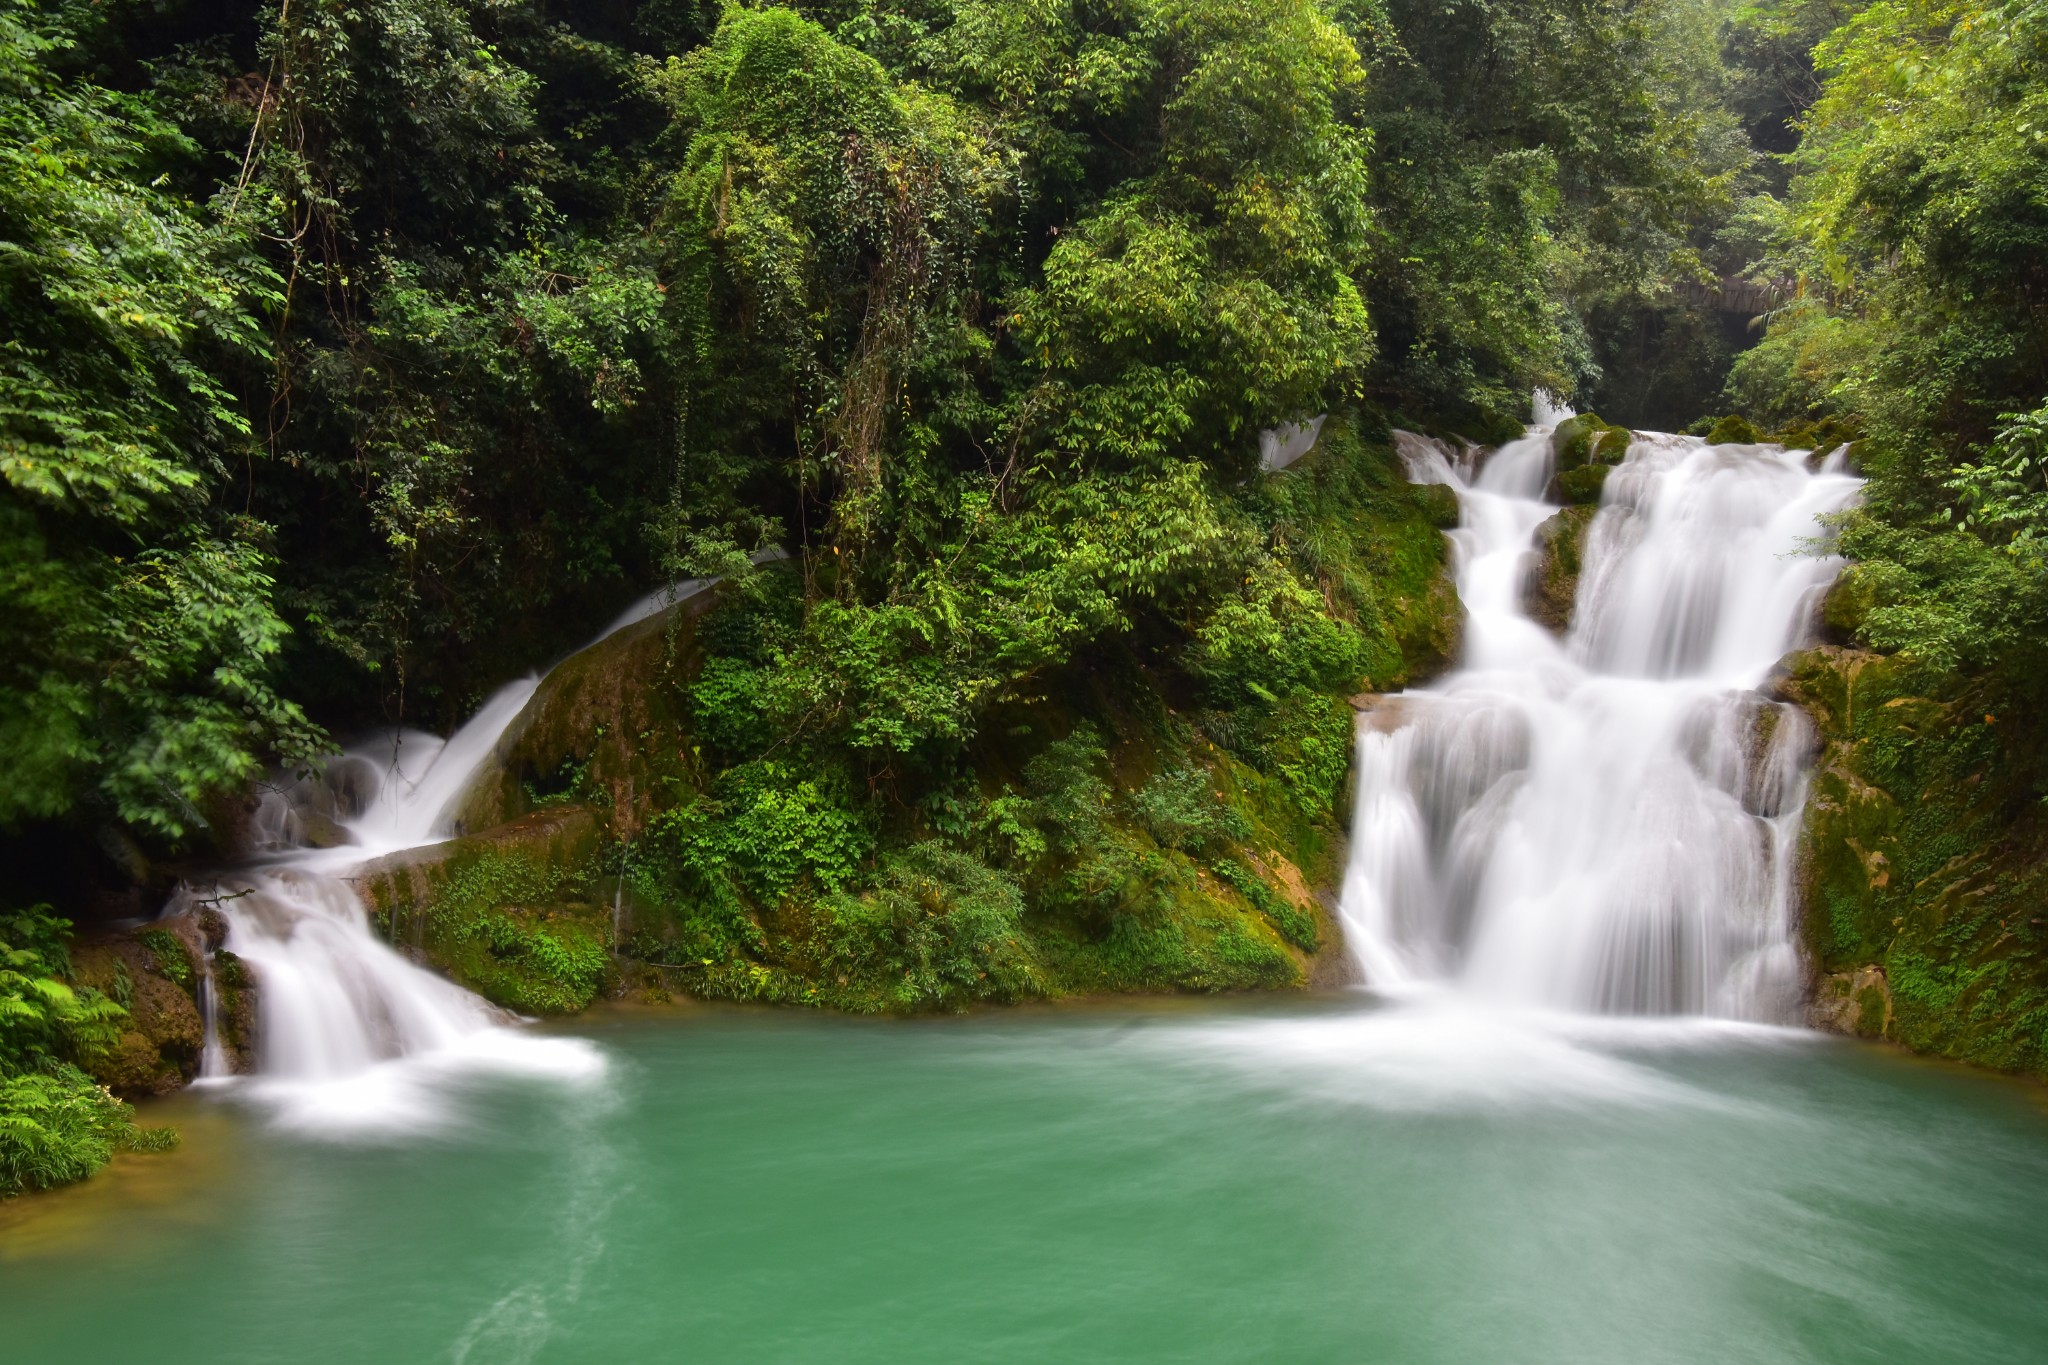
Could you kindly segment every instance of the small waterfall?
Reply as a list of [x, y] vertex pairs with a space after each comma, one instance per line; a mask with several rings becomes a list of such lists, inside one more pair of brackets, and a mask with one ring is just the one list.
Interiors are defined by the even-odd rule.
[[[576, 1077], [602, 1068], [601, 1057], [583, 1044], [531, 1037], [501, 1027], [511, 1016], [399, 954], [376, 937], [350, 876], [361, 863], [380, 855], [442, 841], [455, 833], [454, 809], [496, 743], [533, 695], [538, 680], [526, 679], [501, 689], [447, 741], [418, 731], [392, 731], [338, 756], [312, 777], [264, 793], [252, 822], [253, 863], [220, 876], [205, 904], [216, 908], [227, 926], [224, 947], [243, 962], [259, 986], [255, 1076], [240, 1079], [292, 1124], [325, 1131], [428, 1124], [441, 1117], [435, 1094], [447, 1074], [484, 1068]], [[232, 1069], [220, 1038], [218, 986], [208, 951], [199, 987], [206, 1028], [202, 1078], [227, 1079]], [[189, 888], [173, 902], [172, 911], [201, 903]]]
[[[1783, 1022], [1795, 1016], [1802, 976], [1793, 940], [1791, 870], [1812, 736], [1801, 713], [1754, 691], [1785, 652], [1801, 643], [1840, 561], [1813, 549], [1822, 516], [1848, 505], [1860, 484], [1835, 464], [1811, 473], [1801, 453], [1660, 435], [1640, 435], [1609, 479], [1586, 540], [1571, 632], [1560, 640], [1523, 609], [1535, 529], [1559, 509], [1542, 498], [1553, 474], [1550, 431], [1541, 425], [1480, 464], [1403, 432], [1399, 447], [1414, 480], [1450, 484], [1461, 498], [1461, 527], [1452, 533], [1455, 575], [1469, 617], [1462, 666], [1435, 686], [1389, 698], [1360, 718], [1353, 845], [1342, 910], [1368, 983], [1395, 991], [1437, 987], [1508, 1005], [1610, 1014], [1696, 1015]], [[1539, 419], [1556, 420], [1564, 411], [1539, 402]]]
[[[434, 1123], [442, 1116], [437, 1094], [447, 1076], [484, 1068], [575, 1078], [602, 1071], [603, 1056], [586, 1043], [540, 1038], [504, 1026], [515, 1018], [397, 952], [402, 927], [394, 921], [389, 945], [377, 937], [351, 876], [368, 860], [455, 837], [461, 801], [485, 762], [541, 685], [531, 676], [502, 688], [447, 740], [417, 730], [392, 730], [332, 758], [316, 775], [264, 792], [251, 821], [251, 864], [220, 876], [210, 899], [183, 887], [164, 913], [183, 914], [202, 904], [216, 906], [227, 927], [225, 947], [246, 965], [258, 988], [256, 1076], [236, 1079], [277, 1104], [284, 1120], [320, 1130]], [[721, 580], [701, 577], [665, 586], [628, 607], [591, 645], [710, 589]], [[225, 1076], [231, 1068], [219, 1043], [218, 996], [209, 954], [201, 995], [207, 1021], [205, 1077]], [[751, 556], [756, 565], [786, 559], [786, 551], [772, 547]], [[615, 939], [623, 910], [623, 878], [614, 913]]]
[[223, 1080], [234, 1072], [221, 1035], [218, 988], [214, 950], [209, 946], [200, 953], [200, 970], [197, 985], [197, 998], [202, 1021], [202, 1052], [197, 1080], [206, 1082]]

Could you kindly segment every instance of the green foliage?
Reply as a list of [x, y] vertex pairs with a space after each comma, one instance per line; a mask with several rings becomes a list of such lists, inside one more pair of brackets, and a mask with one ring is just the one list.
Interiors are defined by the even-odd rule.
[[0, 915], [0, 1198], [83, 1179], [103, 1167], [119, 1146], [161, 1151], [177, 1140], [169, 1130], [136, 1130], [131, 1109], [89, 1078], [78, 1066], [113, 1044], [126, 1011], [94, 990], [66, 984], [68, 922], [51, 914], [47, 905]]
[[1045, 993], [1046, 983], [1022, 924], [1025, 900], [1015, 882], [963, 852], [927, 840], [884, 860], [873, 883], [858, 895], [842, 893], [826, 898], [819, 930], [818, 974], [856, 993], [872, 992], [877, 1005], [900, 1009], [956, 1008], [976, 999], [1011, 1000]]
[[90, 988], [72, 988], [61, 979], [70, 971], [65, 942], [70, 923], [51, 914], [47, 905], [0, 915], [0, 1073], [12, 1074], [86, 1059], [113, 1043], [125, 1011]]
[[707, 796], [657, 817], [644, 836], [641, 857], [649, 872], [719, 903], [732, 903], [744, 898], [772, 907], [806, 881], [830, 892], [844, 889], [873, 852], [873, 838], [842, 786], [825, 777], [799, 777], [792, 767], [778, 760], [762, 760], [726, 771]]
[[1129, 805], [1140, 826], [1163, 848], [1191, 854], [1230, 842], [1248, 840], [1252, 834], [1242, 815], [1217, 799], [1209, 774], [1197, 767], [1160, 770], [1129, 797]]
[[[129, 1144], [134, 1133], [132, 1111], [73, 1065], [60, 1064], [48, 1070], [0, 1075], [0, 1198], [86, 1179], [106, 1164], [118, 1147]], [[145, 1138], [153, 1149], [163, 1139]]]
[[[1581, 316], [1605, 279], [1645, 280], [1678, 249], [1663, 198], [1724, 176], [1681, 100], [1676, 22], [1615, 4], [1355, 7], [1317, 1], [1143, 0], [1108, 7], [973, 0], [711, 10], [631, 1], [598, 15], [515, 0], [369, 0], [342, 6], [257, 7], [152, 27], [63, 10], [92, 52], [68, 50], [26, 19], [8, 20], [10, 318], [49, 318], [16, 346], [21, 448], [54, 451], [9, 464], [17, 503], [0, 509], [0, 564], [24, 641], [0, 700], [0, 746], [17, 770], [12, 822], [65, 814], [89, 794], [128, 821], [179, 834], [206, 797], [312, 742], [286, 692], [336, 721], [450, 720], [491, 682], [587, 638], [588, 622], [658, 573], [738, 573], [747, 550], [785, 543], [798, 598], [743, 648], [714, 645], [690, 683], [690, 709], [714, 763], [815, 748], [911, 802], [952, 777], [989, 716], [1105, 641], [1177, 631], [1214, 706], [1280, 707], [1293, 693], [1386, 684], [1448, 639], [1435, 515], [1363, 518], [1322, 473], [1312, 508], [1251, 478], [1259, 429], [1378, 395], [1497, 428], [1537, 381], [1562, 389], [1590, 373]], [[84, 80], [85, 68], [129, 73], [120, 92]], [[1402, 523], [1381, 544], [1365, 521]]]
[[200, 824], [193, 802], [255, 775], [268, 753], [304, 754], [317, 739], [297, 708], [274, 691], [273, 671], [287, 628], [272, 606], [273, 565], [263, 525], [209, 506], [228, 469], [251, 458], [249, 425], [229, 388], [228, 371], [261, 355], [267, 342], [257, 311], [277, 299], [277, 277], [257, 259], [245, 233], [215, 221], [163, 185], [195, 150], [149, 102], [52, 75], [67, 43], [40, 27], [32, 8], [0, 12], [0, 282], [0, 602], [0, 757], [14, 776], [0, 800], [0, 826], [60, 816], [83, 804], [176, 841]]

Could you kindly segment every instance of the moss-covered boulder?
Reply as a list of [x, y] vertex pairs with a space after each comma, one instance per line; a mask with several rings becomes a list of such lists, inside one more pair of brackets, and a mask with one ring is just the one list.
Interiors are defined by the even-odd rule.
[[1580, 414], [1560, 423], [1551, 434], [1554, 475], [1547, 494], [1552, 500], [1569, 504], [1598, 504], [1608, 470], [1624, 461], [1633, 439], [1633, 431], [1607, 422], [1595, 414]]
[[1707, 431], [1704, 439], [1708, 445], [1737, 444], [1758, 444], [1763, 439], [1750, 422], [1742, 416], [1732, 414], [1718, 418]]
[[198, 1075], [205, 1038], [201, 996], [203, 978], [211, 971], [221, 1042], [231, 1068], [251, 1071], [255, 1028], [253, 985], [234, 956], [220, 948], [227, 926], [218, 912], [196, 906], [139, 927], [87, 936], [72, 950], [73, 981], [99, 990], [128, 1012], [113, 1048], [90, 1063], [90, 1073], [120, 1096], [134, 1098], [170, 1093]]
[[1830, 416], [1821, 419], [1798, 421], [1772, 434], [1770, 439], [1790, 450], [1805, 450], [1811, 453], [1810, 464], [1815, 468], [1831, 454], [1846, 447], [1853, 466], [1853, 445], [1863, 435], [1860, 422]]
[[1592, 505], [1575, 505], [1564, 508], [1541, 524], [1536, 530], [1523, 594], [1524, 608], [1532, 618], [1561, 636], [1568, 631], [1571, 623], [1588, 531], [1598, 509]]

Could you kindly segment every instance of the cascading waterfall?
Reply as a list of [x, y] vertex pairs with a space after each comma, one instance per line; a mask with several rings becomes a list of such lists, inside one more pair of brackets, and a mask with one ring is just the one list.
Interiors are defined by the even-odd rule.
[[[403, 729], [332, 759], [319, 773], [262, 794], [253, 822], [254, 862], [220, 878], [205, 896], [188, 886], [167, 913], [202, 904], [215, 908], [228, 924], [225, 947], [250, 968], [260, 986], [255, 1091], [278, 1104], [285, 1119], [320, 1128], [405, 1125], [436, 1117], [432, 1082], [454, 1071], [482, 1068], [574, 1076], [601, 1068], [601, 1058], [584, 1044], [530, 1037], [501, 1027], [511, 1016], [404, 957], [376, 938], [349, 875], [370, 858], [441, 841], [455, 833], [450, 813], [503, 733], [531, 698], [538, 680], [526, 679], [503, 688], [449, 740]], [[219, 1080], [226, 1068], [211, 1018], [206, 1077]], [[209, 970], [207, 1000], [215, 996]]]
[[[531, 677], [505, 686], [447, 740], [416, 730], [391, 731], [333, 758], [316, 775], [263, 792], [252, 821], [252, 863], [218, 877], [206, 891], [184, 886], [163, 912], [171, 917], [203, 908], [216, 909], [228, 925], [225, 947], [250, 968], [259, 987], [255, 1092], [277, 1102], [285, 1120], [323, 1129], [425, 1124], [441, 1116], [436, 1093], [452, 1071], [509, 1070], [572, 1079], [602, 1071], [602, 1056], [588, 1043], [537, 1037], [506, 1027], [515, 1017], [411, 961], [375, 936], [351, 874], [373, 858], [444, 841], [457, 833], [454, 814], [485, 761], [534, 695], [541, 681]], [[714, 576], [674, 582], [635, 602], [591, 642], [592, 646], [718, 584]], [[201, 992], [207, 1032], [201, 1076], [212, 1081], [233, 1080], [218, 1029], [218, 989], [209, 946]], [[770, 547], [751, 556], [756, 565], [786, 558], [786, 551]]]
[[1569, 413], [1546, 409], [1528, 434], [1482, 461], [1403, 433], [1400, 446], [1413, 479], [1453, 486], [1462, 505], [1453, 563], [1468, 616], [1462, 666], [1434, 686], [1386, 698], [1360, 718], [1353, 848], [1341, 909], [1367, 983], [1391, 991], [1447, 988], [1500, 1005], [1609, 1014], [1699, 1015], [1782, 1023], [1795, 1017], [1802, 975], [1792, 936], [1791, 856], [1802, 810], [1810, 734], [1802, 714], [1755, 691], [1784, 654], [1801, 643], [1840, 561], [1817, 548], [1822, 516], [1848, 505], [1860, 484], [1835, 461], [1814, 472], [1803, 452], [1640, 434], [1609, 478], [1586, 540], [1571, 630], [1560, 640], [1523, 609], [1535, 530], [1559, 509], [1543, 499], [1553, 473], [1550, 424]]

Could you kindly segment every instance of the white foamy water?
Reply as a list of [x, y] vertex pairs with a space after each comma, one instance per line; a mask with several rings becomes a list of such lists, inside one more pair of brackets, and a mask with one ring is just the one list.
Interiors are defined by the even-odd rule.
[[1837, 466], [1810, 473], [1803, 454], [1766, 446], [1708, 446], [1694, 438], [1642, 434], [1609, 478], [1586, 544], [1571, 633], [1560, 640], [1523, 609], [1536, 529], [1559, 509], [1542, 497], [1553, 472], [1548, 425], [1478, 461], [1404, 433], [1400, 443], [1414, 479], [1451, 485], [1461, 499], [1461, 527], [1452, 533], [1458, 589], [1468, 612], [1463, 665], [1436, 685], [1387, 699], [1360, 720], [1353, 847], [1341, 904], [1351, 944], [1370, 986], [1508, 1008], [1786, 1022], [1796, 1017], [1803, 976], [1793, 937], [1791, 870], [1811, 741], [1803, 716], [1755, 691], [1785, 652], [1803, 643], [1839, 561], [1814, 549], [1824, 515], [1848, 505], [1860, 485]]
[[[453, 811], [495, 744], [532, 696], [538, 680], [529, 678], [504, 687], [447, 741], [419, 731], [393, 731], [332, 759], [319, 774], [263, 794], [253, 824], [258, 862], [222, 876], [203, 898], [221, 911], [229, 925], [225, 947], [243, 961], [257, 983], [256, 1075], [230, 1079], [223, 1049], [208, 1047], [201, 1080], [234, 1085], [273, 1108], [281, 1124], [323, 1134], [433, 1127], [452, 1118], [447, 1092], [466, 1075], [508, 1073], [571, 1081], [601, 1073], [603, 1057], [587, 1043], [536, 1037], [511, 1027], [514, 1017], [410, 960], [376, 937], [351, 875], [369, 858], [443, 841], [456, 832]], [[346, 840], [327, 849], [308, 846], [315, 829], [323, 841]], [[187, 903], [202, 897], [189, 887], [179, 899]]]

